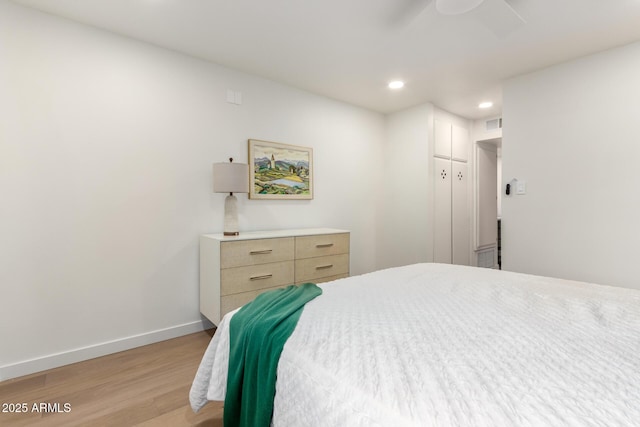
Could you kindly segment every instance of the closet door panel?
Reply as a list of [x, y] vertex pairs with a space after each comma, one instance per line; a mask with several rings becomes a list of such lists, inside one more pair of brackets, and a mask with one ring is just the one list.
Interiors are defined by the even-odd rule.
[[452, 162], [452, 241], [453, 247], [452, 249], [453, 263], [460, 265], [470, 265], [470, 223], [468, 193], [468, 185], [469, 181], [468, 176], [468, 167], [467, 163], [457, 162]]
[[445, 122], [438, 120], [434, 120], [434, 156], [449, 159], [451, 156], [451, 148], [452, 150], [451, 141], [451, 123]]
[[469, 157], [469, 131], [465, 128], [454, 125], [452, 125], [452, 134], [451, 141], [452, 139], [452, 144], [451, 148], [452, 152], [451, 156], [453, 160], [455, 160], [467, 162]]
[[434, 262], [443, 263], [452, 263], [452, 237], [451, 233], [452, 219], [452, 197], [451, 189], [452, 177], [451, 162], [444, 159], [434, 158], [435, 201], [434, 248]]

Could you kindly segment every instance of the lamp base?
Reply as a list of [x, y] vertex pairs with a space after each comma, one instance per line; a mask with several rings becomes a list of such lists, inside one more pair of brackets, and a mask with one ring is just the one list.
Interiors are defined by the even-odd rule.
[[237, 199], [236, 197], [230, 194], [225, 199], [224, 236], [235, 236], [239, 235], [238, 222]]

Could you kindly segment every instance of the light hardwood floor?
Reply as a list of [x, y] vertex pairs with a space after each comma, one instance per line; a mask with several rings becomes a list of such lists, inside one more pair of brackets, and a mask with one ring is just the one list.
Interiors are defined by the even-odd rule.
[[[11, 380], [0, 382], [0, 404], [27, 403], [28, 413], [0, 413], [0, 426], [165, 426], [169, 427], [190, 426], [222, 426], [222, 403], [210, 401], [198, 414], [194, 414], [189, 406], [188, 395], [197, 368], [214, 331], [204, 331], [198, 333], [70, 365]], [[66, 402], [70, 405], [70, 412], [33, 412], [33, 403], [59, 403], [62, 411]]]

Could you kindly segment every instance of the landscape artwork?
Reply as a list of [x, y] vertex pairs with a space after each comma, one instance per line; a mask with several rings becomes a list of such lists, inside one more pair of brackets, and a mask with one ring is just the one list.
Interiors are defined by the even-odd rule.
[[250, 187], [249, 199], [313, 199], [313, 171], [312, 148], [251, 139], [249, 143]]

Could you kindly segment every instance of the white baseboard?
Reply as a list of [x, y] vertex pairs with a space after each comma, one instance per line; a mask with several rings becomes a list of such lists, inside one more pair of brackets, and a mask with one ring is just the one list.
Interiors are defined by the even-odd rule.
[[32, 359], [8, 365], [0, 366], [0, 381], [27, 375], [54, 368], [134, 348], [202, 331], [211, 326], [201, 321], [196, 321], [189, 323], [111, 341]]

